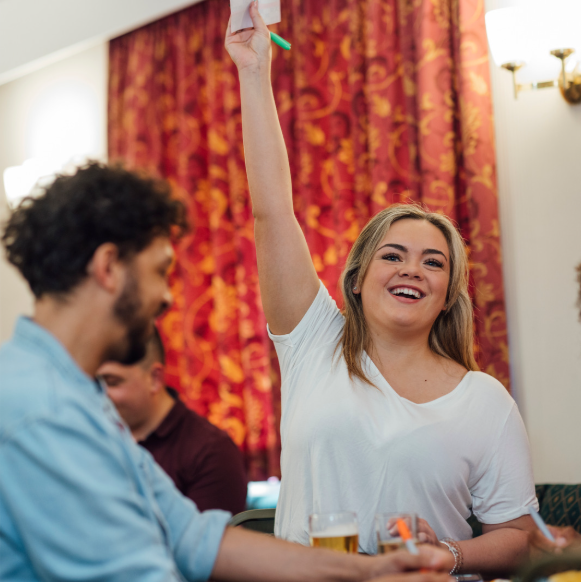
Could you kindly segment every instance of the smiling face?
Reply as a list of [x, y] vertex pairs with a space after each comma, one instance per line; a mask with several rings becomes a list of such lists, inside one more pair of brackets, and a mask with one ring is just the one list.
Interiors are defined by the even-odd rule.
[[383, 330], [388, 330], [393, 333], [429, 333], [434, 322], [446, 305], [446, 299], [450, 277], [450, 255], [447, 242], [442, 232], [435, 226], [426, 220], [402, 219], [393, 223], [377, 247], [367, 270], [360, 290], [364, 314], [368, 327], [372, 332], [379, 333]]

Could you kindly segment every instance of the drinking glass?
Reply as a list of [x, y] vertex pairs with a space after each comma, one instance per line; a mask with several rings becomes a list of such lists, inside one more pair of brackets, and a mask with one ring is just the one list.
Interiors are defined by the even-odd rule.
[[378, 554], [386, 554], [401, 549], [405, 549], [405, 542], [400, 536], [397, 525], [397, 520], [402, 519], [406, 524], [416, 545], [418, 544], [417, 534], [418, 530], [417, 525], [417, 515], [412, 513], [380, 513], [375, 516], [375, 520], [378, 548]]
[[334, 512], [332, 513], [323, 513], [313, 514], [309, 516], [309, 533], [311, 546], [327, 548], [345, 553], [357, 553], [358, 549], [358, 527], [356, 514], [352, 512]]

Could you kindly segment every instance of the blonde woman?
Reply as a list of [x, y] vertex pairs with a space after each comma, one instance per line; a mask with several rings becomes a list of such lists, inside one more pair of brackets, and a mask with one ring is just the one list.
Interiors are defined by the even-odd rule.
[[[269, 33], [254, 4], [250, 5], [254, 28], [226, 35], [226, 47], [239, 69], [245, 154], [254, 215], [259, 275], [263, 306], [282, 369], [282, 485], [275, 526], [277, 536], [307, 545], [309, 513], [342, 510], [356, 511], [360, 526], [360, 552], [375, 553], [373, 518], [377, 512], [413, 511], [420, 515], [420, 540], [447, 548], [454, 554], [456, 571], [494, 572], [512, 570], [528, 552], [528, 529], [533, 527], [526, 508], [536, 504], [527, 437], [514, 401], [494, 378], [477, 371], [472, 349], [472, 307], [467, 291], [467, 261], [462, 239], [448, 219], [412, 205], [391, 207], [381, 212], [363, 229], [349, 256], [343, 278], [344, 316], [319, 281], [303, 234], [293, 212], [289, 165], [271, 88]], [[466, 521], [472, 510], [483, 524], [484, 536], [474, 539]]]

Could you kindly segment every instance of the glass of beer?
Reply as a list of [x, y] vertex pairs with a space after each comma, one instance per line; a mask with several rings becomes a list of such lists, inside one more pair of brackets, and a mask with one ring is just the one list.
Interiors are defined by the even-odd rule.
[[416, 545], [418, 544], [417, 533], [418, 533], [417, 522], [417, 515], [408, 513], [383, 513], [375, 515], [375, 519], [378, 548], [378, 554], [386, 554], [397, 550], [406, 548], [405, 542], [400, 536], [397, 525], [397, 520], [402, 519], [406, 524]]
[[358, 527], [356, 514], [352, 512], [336, 512], [334, 513], [325, 513], [313, 514], [309, 516], [309, 526], [310, 542], [311, 546], [326, 548], [346, 553], [358, 553]]

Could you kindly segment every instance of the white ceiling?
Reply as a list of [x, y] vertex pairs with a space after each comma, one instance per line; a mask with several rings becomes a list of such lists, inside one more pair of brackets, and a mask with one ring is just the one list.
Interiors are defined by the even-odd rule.
[[0, 85], [55, 61], [124, 33], [202, 0], [0, 0]]

